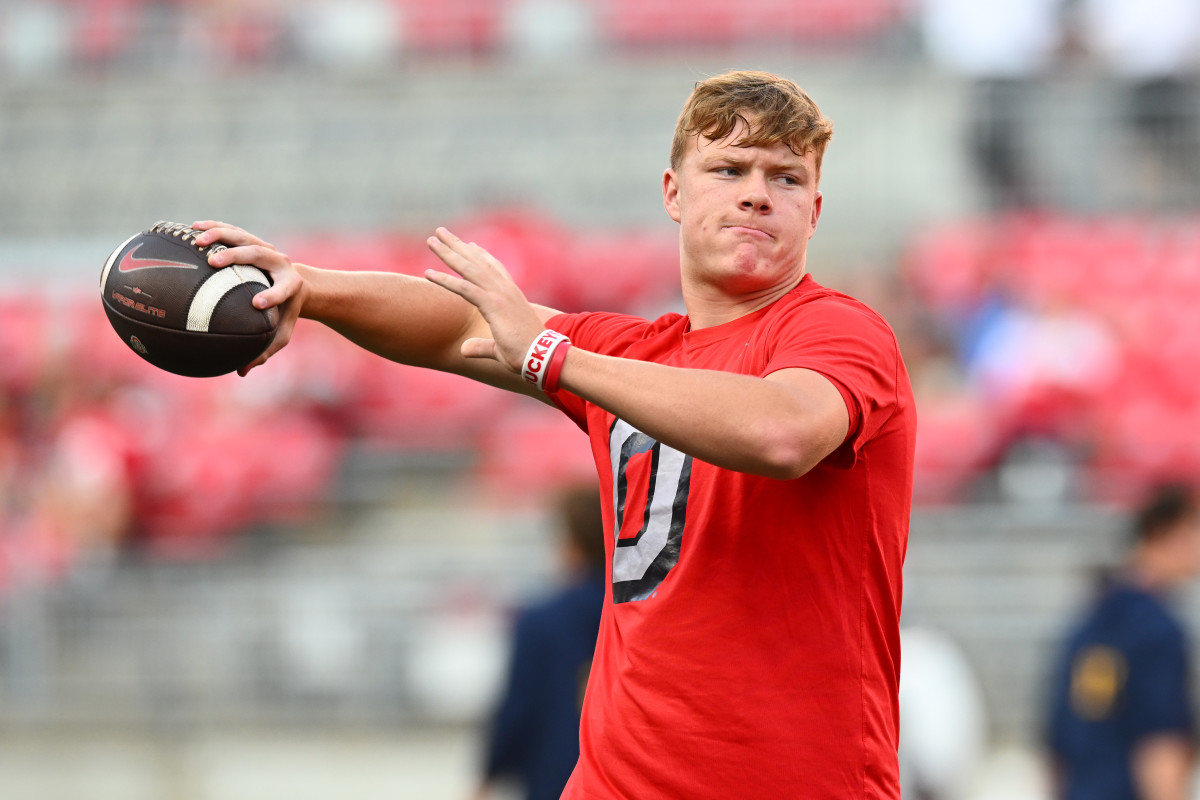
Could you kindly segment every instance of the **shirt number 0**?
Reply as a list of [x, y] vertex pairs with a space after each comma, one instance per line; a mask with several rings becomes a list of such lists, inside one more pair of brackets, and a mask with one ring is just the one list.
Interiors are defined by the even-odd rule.
[[[644, 600], [653, 594], [679, 559], [689, 494], [692, 457], [663, 445], [618, 418], [610, 430], [610, 456], [613, 473], [615, 518], [613, 572], [613, 603]], [[645, 469], [648, 459], [649, 480], [633, 482], [646, 487], [646, 498], [629, 497], [630, 470]], [[630, 502], [644, 499], [644, 512], [639, 520], [626, 520], [626, 509]], [[624, 535], [624, 527], [640, 522], [640, 527], [635, 535]], [[635, 457], [644, 454], [649, 456], [634, 462]]]

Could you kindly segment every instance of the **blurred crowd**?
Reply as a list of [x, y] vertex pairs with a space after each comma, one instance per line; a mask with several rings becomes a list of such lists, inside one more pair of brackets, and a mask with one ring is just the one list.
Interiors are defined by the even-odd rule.
[[983, 81], [1027, 82], [1084, 55], [1118, 78], [1134, 83], [1160, 80], [1195, 69], [1200, 13], [1188, 0], [1163, 0], [1134, 4], [1118, 0], [1024, 0], [998, 5], [959, 0], [765, 0], [741, 6], [717, 0], [303, 0], [10, 0], [0, 6], [0, 50], [9, 66], [19, 71], [155, 65], [233, 70], [307, 61], [319, 65], [381, 65], [402, 57], [468, 52], [484, 55], [518, 52], [576, 58], [589, 47], [611, 50], [679, 45], [710, 49], [747, 43], [775, 42], [821, 51], [912, 41], [939, 67]]
[[[966, 81], [970, 91], [969, 120], [965, 138], [993, 210], [1046, 204], [1051, 198], [1046, 173], [1050, 165], [1040, 162], [1030, 134], [1041, 124], [1062, 124], [1060, 120], [1036, 119], [1034, 99], [1050, 79], [1090, 73], [1104, 77], [1116, 95], [1112, 123], [1118, 138], [1131, 144], [1122, 153], [1135, 161], [1136, 179], [1129, 181], [1124, 170], [1106, 170], [1098, 163], [1086, 163], [1085, 185], [1107, 189], [1118, 175], [1121, 201], [1147, 208], [1194, 207], [1200, 200], [1200, 166], [1194, 156], [1197, 132], [1196, 71], [1200, 64], [1200, 7], [1188, 0], [1155, 0], [1149, 3], [1132, 3], [1121, 0], [1024, 0], [1001, 4], [972, 3], [967, 0], [921, 0], [921, 43], [930, 63]], [[1073, 147], [1099, 159], [1095, 149], [1096, 131], [1074, 133]], [[1096, 199], [1084, 196], [1071, 198], [1075, 206], [1088, 209]]]
[[[333, 491], [341, 457], [350, 444], [415, 454], [456, 453], [465, 457], [475, 478], [502, 494], [588, 475], [587, 452], [572, 425], [530, 403], [449, 375], [394, 367], [347, 345], [329, 330], [304, 324], [290, 347], [251, 378], [185, 379], [159, 372], [140, 361], [111, 331], [96, 298], [51, 299], [52, 293], [32, 286], [0, 293], [0, 521], [6, 530], [0, 582], [27, 570], [51, 575], [64, 569], [76, 548], [138, 544], [168, 556], [211, 556], [234, 531], [313, 510]], [[933, 227], [917, 235], [895, 268], [849, 289], [883, 310], [900, 337], [921, 407], [915, 492], [919, 503], [1131, 501], [1153, 483], [1173, 478], [1200, 480], [1200, 391], [1190, 370], [1200, 356], [1200, 337], [1188, 300], [1200, 287], [1200, 239], [1194, 219], [1080, 218], [1025, 212]], [[461, 222], [462, 234], [487, 244], [523, 285], [537, 286], [540, 300], [565, 309], [603, 308], [657, 314], [674, 304], [674, 242], [669, 236], [569, 231], [532, 212], [511, 211]], [[429, 258], [417, 236], [300, 236], [284, 245], [301, 261], [420, 274]]]
[[1200, 389], [1191, 370], [1200, 352], [1200, 331], [1194, 323], [1189, 299], [1200, 283], [1200, 244], [1194, 219], [1085, 218], [1025, 213], [949, 225], [922, 233], [904, 259], [904, 287], [916, 300], [896, 322], [906, 327], [922, 411], [918, 447], [918, 493], [924, 500], [949, 502], [985, 498], [1049, 501], [1130, 502], [1156, 481], [1200, 479]]
[[[328, 329], [302, 322], [292, 345], [245, 381], [233, 375], [201, 380], [178, 377], [145, 365], [112, 331], [97, 296], [34, 284], [0, 290], [0, 591], [20, 580], [47, 582], [69, 578], [73, 568], [134, 550], [159, 558], [200, 559], [220, 556], [238, 535], [261, 525], [311, 519], [334, 501], [340, 465], [349, 446], [420, 456], [451, 456], [463, 462], [482, 489], [495, 496], [515, 496], [588, 475], [593, 471], [582, 434], [559, 414], [452, 375], [393, 366], [344, 343]], [[462, 234], [487, 243], [520, 281], [541, 287], [540, 299], [563, 309], [657, 307], [671, 302], [676, 280], [672, 238], [569, 231], [531, 213], [505, 212], [459, 222]], [[384, 233], [376, 236], [298, 236], [285, 245], [297, 261], [418, 274], [430, 265], [422, 239]], [[603, 266], [604, 281], [586, 280]]]
[[[191, 558], [217, 555], [224, 535], [256, 523], [310, 510], [332, 478], [340, 445], [321, 404], [319, 384], [289, 385], [287, 378], [252, 385], [221, 381], [191, 383], [141, 365], [112, 332], [96, 298], [79, 296], [51, 303], [54, 292], [34, 287], [0, 294], [0, 534], [0, 590], [26, 582], [46, 582], [69, 578], [73, 569], [111, 560], [127, 547], [146, 545], [162, 556]], [[289, 401], [266, 414], [267, 396], [283, 393]]]
[[742, 6], [711, 0], [698, 0], [685, 4], [667, 0], [337, 0], [286, 2], [281, 0], [19, 0], [7, 3], [3, 41], [10, 65], [19, 71], [34, 72], [73, 66], [100, 69], [147, 65], [225, 71], [288, 63], [357, 68], [392, 63], [398, 58], [453, 53], [490, 54], [515, 51], [544, 56], [578, 55], [590, 48], [658, 47], [666, 44], [717, 45], [768, 39], [848, 43], [881, 37], [906, 14], [904, 0], [812, 0], [802, 3], [771, 1]]

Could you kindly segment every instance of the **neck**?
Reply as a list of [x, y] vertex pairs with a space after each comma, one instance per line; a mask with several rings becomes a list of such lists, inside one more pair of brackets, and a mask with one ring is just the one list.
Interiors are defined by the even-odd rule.
[[791, 282], [765, 290], [734, 295], [710, 285], [683, 286], [683, 297], [691, 329], [696, 330], [728, 323], [766, 307], [775, 302], [794, 289], [801, 281], [806, 273], [802, 271]]
[[1170, 555], [1144, 545], [1134, 551], [1128, 563], [1127, 571], [1132, 581], [1139, 587], [1152, 591], [1160, 591], [1169, 588], [1178, 582], [1175, 573]]

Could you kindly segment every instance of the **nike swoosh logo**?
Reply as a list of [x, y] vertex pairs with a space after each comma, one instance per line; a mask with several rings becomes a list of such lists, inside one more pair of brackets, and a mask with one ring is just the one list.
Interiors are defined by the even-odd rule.
[[150, 268], [175, 268], [198, 269], [198, 264], [160, 259], [138, 258], [134, 255], [144, 246], [139, 244], [124, 256], [121, 260], [118, 267], [119, 271], [123, 273]]

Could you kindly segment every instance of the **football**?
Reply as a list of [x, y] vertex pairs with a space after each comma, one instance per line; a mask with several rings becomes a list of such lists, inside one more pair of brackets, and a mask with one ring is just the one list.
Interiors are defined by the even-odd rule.
[[119, 244], [104, 263], [101, 279], [102, 305], [113, 328], [128, 347], [153, 366], [176, 374], [192, 377], [210, 377], [230, 373], [251, 362], [265, 351], [275, 336], [279, 315], [275, 308], [264, 311], [252, 307], [252, 297], [272, 284], [267, 274], [252, 266], [234, 265], [218, 269], [210, 266], [207, 257], [225, 246], [198, 247], [194, 241], [199, 232], [183, 224], [163, 221]]

